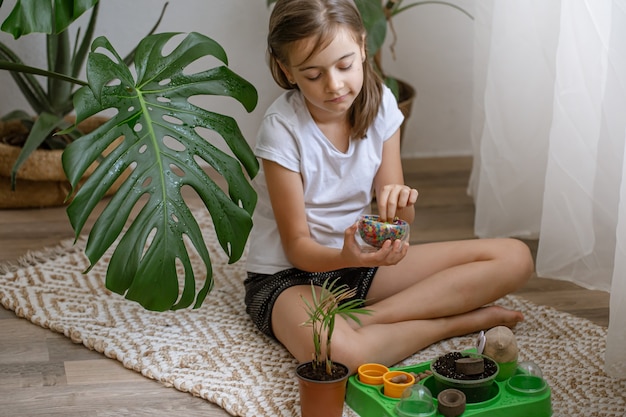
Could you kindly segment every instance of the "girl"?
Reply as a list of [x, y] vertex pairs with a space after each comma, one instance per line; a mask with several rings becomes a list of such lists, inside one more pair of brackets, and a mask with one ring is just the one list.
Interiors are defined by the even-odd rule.
[[439, 340], [501, 325], [512, 326], [523, 319], [521, 313], [496, 306], [482, 307], [523, 286], [533, 271], [532, 259], [526, 245], [515, 239], [474, 240], [416, 245], [389, 240], [375, 253], [362, 252], [355, 238], [357, 216], [368, 212], [374, 193], [379, 215], [384, 219], [402, 218], [411, 224], [418, 192], [404, 184], [400, 155], [399, 130], [403, 117], [391, 92], [384, 86], [367, 59], [364, 26], [352, 0], [277, 0], [270, 17], [268, 51], [271, 72], [278, 85], [287, 90], [267, 110], [257, 138], [256, 152], [262, 166], [256, 180], [258, 199], [248, 257], [248, 277], [245, 282], [247, 311], [259, 329], [280, 342], [301, 362], [310, 360], [313, 349], [310, 328], [301, 326], [307, 318], [301, 296], [310, 297], [310, 282], [320, 286], [328, 277], [358, 289], [356, 298], [364, 299], [372, 314], [361, 316], [362, 325], [338, 317], [333, 338], [333, 359], [348, 366], [353, 373], [361, 363], [374, 362], [390, 366]]

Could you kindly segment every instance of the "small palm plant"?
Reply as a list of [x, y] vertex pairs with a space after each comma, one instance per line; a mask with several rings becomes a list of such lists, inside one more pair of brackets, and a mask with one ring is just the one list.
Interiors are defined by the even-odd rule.
[[311, 283], [312, 297], [311, 302], [302, 296], [309, 319], [301, 325], [312, 327], [314, 351], [312, 355], [312, 368], [318, 374], [320, 379], [326, 378], [322, 375], [333, 376], [332, 352], [331, 343], [337, 315], [353, 320], [360, 325], [361, 323], [357, 315], [362, 314], [371, 314], [371, 310], [362, 307], [364, 300], [353, 298], [356, 294], [356, 288], [351, 289], [346, 285], [336, 285], [337, 280], [331, 281], [327, 279], [323, 284], [319, 294]]

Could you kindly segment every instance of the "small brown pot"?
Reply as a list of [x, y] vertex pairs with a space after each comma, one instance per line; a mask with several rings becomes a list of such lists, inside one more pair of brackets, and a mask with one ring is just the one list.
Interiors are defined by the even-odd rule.
[[343, 376], [333, 380], [325, 381], [321, 381], [312, 379], [302, 376], [303, 371], [308, 367], [311, 368], [311, 362], [307, 362], [299, 365], [296, 369], [299, 385], [301, 412], [301, 417], [341, 417], [343, 413], [347, 380], [350, 375], [348, 369], [345, 365], [334, 362], [334, 365], [344, 370]]

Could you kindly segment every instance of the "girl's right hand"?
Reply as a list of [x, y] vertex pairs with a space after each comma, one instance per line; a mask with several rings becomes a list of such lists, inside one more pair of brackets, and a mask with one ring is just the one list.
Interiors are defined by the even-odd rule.
[[394, 265], [405, 257], [410, 243], [397, 240], [393, 242], [389, 240], [385, 241], [382, 247], [378, 250], [374, 252], [363, 252], [356, 239], [357, 223], [355, 223], [344, 231], [344, 245], [342, 249], [342, 255], [346, 260], [348, 265], [352, 265], [362, 267], [374, 267]]

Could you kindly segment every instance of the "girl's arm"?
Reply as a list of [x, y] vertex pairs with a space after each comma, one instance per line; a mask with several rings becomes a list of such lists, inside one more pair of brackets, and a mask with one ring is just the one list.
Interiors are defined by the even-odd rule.
[[313, 272], [322, 266], [321, 270], [339, 269], [347, 266], [341, 261], [340, 250], [325, 247], [318, 244], [311, 238], [305, 214], [302, 179], [299, 173], [290, 170], [274, 162], [263, 159], [262, 162], [269, 194], [283, 247], [288, 258], [293, 265], [300, 269]]
[[315, 242], [310, 235], [305, 213], [302, 181], [299, 173], [291, 171], [274, 162], [262, 160], [267, 185], [282, 244], [288, 259], [297, 268], [311, 272], [321, 272], [349, 267], [391, 265], [396, 263], [406, 254], [406, 249], [397, 244], [393, 246], [390, 241], [385, 243], [379, 251], [372, 253], [362, 253], [360, 248], [355, 238], [356, 228], [356, 223], [346, 230], [344, 236], [344, 246], [340, 249], [326, 247]]
[[413, 222], [415, 214], [414, 205], [418, 195], [418, 191], [405, 185], [402, 168], [400, 152], [400, 130], [398, 129], [384, 144], [381, 165], [374, 180], [374, 186], [376, 193], [376, 197], [379, 214], [383, 220], [391, 220], [396, 217], [403, 219], [409, 223]]

